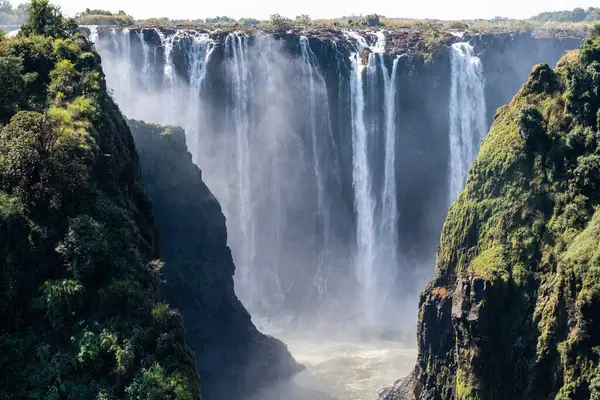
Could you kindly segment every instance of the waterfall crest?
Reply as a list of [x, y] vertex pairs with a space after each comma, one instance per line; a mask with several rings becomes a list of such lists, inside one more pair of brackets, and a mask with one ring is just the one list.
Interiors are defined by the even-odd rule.
[[450, 110], [450, 175], [449, 179], [450, 185], [449, 199], [452, 203], [464, 187], [469, 169], [479, 150], [480, 143], [487, 133], [485, 89], [485, 82], [481, 60], [476, 56], [472, 45], [464, 43], [453, 43], [451, 53], [451, 83]]

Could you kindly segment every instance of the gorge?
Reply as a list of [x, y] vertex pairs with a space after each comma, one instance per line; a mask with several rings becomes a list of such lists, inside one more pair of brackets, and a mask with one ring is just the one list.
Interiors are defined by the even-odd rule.
[[[530, 33], [472, 34], [448, 31], [438, 47], [417, 48], [425, 41], [410, 31], [328, 29], [298, 32], [214, 32], [180, 29], [86, 27], [89, 37], [97, 46], [108, 83], [119, 106], [129, 118], [184, 127], [188, 151], [224, 210], [235, 267], [235, 291], [259, 328], [284, 339], [294, 356], [309, 368], [290, 383], [283, 383], [256, 398], [267, 398], [362, 399], [374, 396], [378, 390], [410, 371], [415, 356], [413, 341], [418, 295], [432, 275], [439, 234], [448, 207], [463, 188], [468, 171], [497, 108], [511, 99], [537, 62], [555, 63], [565, 52], [581, 44], [581, 37], [534, 37]], [[319, 374], [330, 374], [327, 385], [319, 384]]]
[[[19, 31], [0, 33], [0, 400], [367, 400], [411, 400], [600, 399], [600, 28], [581, 21], [600, 17], [600, 8], [541, 14], [529, 22], [512, 20], [437, 22], [393, 19], [377, 16], [316, 22], [301, 14], [294, 22], [275, 13], [269, 22], [216, 18], [216, 22], [159, 20], [136, 21], [123, 11], [87, 10], [71, 20], [47, 0], [35, 0], [18, 7], [0, 0], [0, 23], [21, 24]], [[577, 19], [582, 23], [554, 24], [555, 19]], [[94, 21], [105, 26], [78, 26], [77, 21]]]

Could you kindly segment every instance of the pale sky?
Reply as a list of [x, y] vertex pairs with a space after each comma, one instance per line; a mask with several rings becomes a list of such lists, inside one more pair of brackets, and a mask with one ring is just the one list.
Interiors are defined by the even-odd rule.
[[[430, 18], [451, 20], [458, 19], [491, 18], [498, 16], [514, 18], [527, 18], [544, 11], [568, 10], [578, 7], [600, 7], [600, 0], [385, 0], [372, 1], [366, 0], [339, 0], [335, 1], [321, 0], [159, 0], [50, 0], [55, 4], [60, 5], [66, 14], [72, 15], [87, 8], [96, 8], [107, 9], [113, 12], [122, 9], [136, 18], [163, 17], [182, 19], [202, 18], [227, 15], [234, 18], [249, 17], [267, 19], [269, 15], [276, 13], [291, 17], [301, 14], [307, 14], [314, 18], [330, 18], [343, 16], [375, 13], [389, 17]], [[11, 0], [16, 5], [23, 0]]]

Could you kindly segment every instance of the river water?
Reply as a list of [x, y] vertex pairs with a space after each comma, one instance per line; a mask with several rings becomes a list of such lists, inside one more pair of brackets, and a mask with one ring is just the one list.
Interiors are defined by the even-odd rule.
[[376, 400], [383, 388], [390, 386], [397, 380], [410, 374], [416, 362], [417, 352], [412, 341], [405, 342], [376, 338], [357, 338], [352, 340], [334, 336], [320, 338], [314, 335], [290, 334], [278, 332], [278, 337], [286, 343], [297, 361], [305, 365], [306, 369], [287, 380], [274, 383], [262, 389], [247, 400]]

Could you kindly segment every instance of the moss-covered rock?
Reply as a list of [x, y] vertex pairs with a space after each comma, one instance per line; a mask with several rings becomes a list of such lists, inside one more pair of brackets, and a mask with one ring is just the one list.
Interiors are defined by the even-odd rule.
[[419, 358], [413, 377], [403, 386], [404, 394], [399, 390], [388, 393], [386, 399], [412, 398], [419, 399], [597, 399], [600, 376], [600, 258], [595, 257], [599, 249], [600, 201], [598, 191], [600, 180], [597, 116], [599, 106], [600, 82], [598, 75], [600, 36], [591, 36], [579, 52], [571, 53], [552, 71], [546, 64], [535, 67], [528, 81], [508, 106], [500, 109], [468, 177], [466, 187], [449, 211], [442, 233], [435, 277], [422, 294], [418, 332]]

